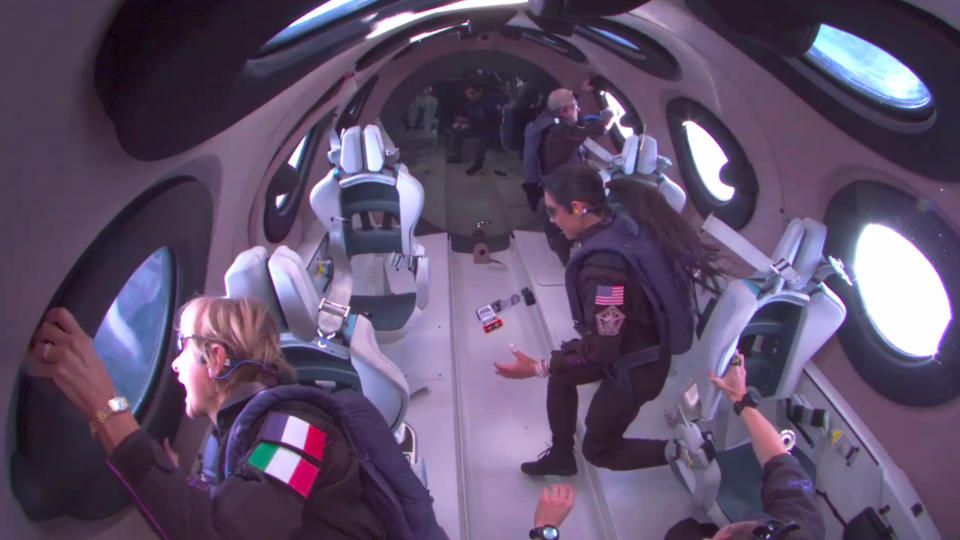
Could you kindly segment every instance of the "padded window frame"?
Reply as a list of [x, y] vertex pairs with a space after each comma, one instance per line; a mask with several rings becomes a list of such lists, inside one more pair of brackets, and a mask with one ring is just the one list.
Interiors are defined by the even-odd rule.
[[[672, 99], [666, 106], [666, 116], [671, 138], [686, 190], [693, 204], [702, 217], [706, 217], [712, 213], [734, 229], [741, 229], [749, 223], [756, 209], [759, 189], [759, 184], [755, 172], [747, 154], [728, 127], [715, 115], [700, 103], [685, 97]], [[699, 174], [693, 159], [692, 151], [682, 123], [688, 120], [692, 120], [709, 133], [722, 149], [728, 160], [728, 165], [737, 175], [734, 196], [728, 201], [720, 201], [710, 193]]]
[[960, 180], [956, 172], [960, 167], [960, 152], [954, 151], [956, 135], [960, 128], [960, 71], [948, 67], [960, 64], [960, 31], [937, 17], [905, 2], [874, 2], [870, 0], [849, 0], [842, 2], [827, 0], [786, 0], [783, 6], [812, 21], [821, 22], [857, 36], [881, 48], [909, 67], [925, 84], [933, 97], [935, 112], [924, 119], [907, 121], [902, 118], [902, 112], [894, 115], [867, 104], [802, 59], [786, 57], [740, 34], [724, 22], [714, 7], [724, 4], [715, 0], [686, 0], [687, 7], [709, 27], [760, 65], [827, 120], [865, 146], [899, 166], [935, 180], [953, 182]]
[[860, 180], [845, 186], [829, 202], [825, 220], [828, 230], [824, 253], [840, 258], [852, 272], [857, 241], [864, 226], [870, 223], [877, 223], [891, 228], [915, 245], [934, 267], [939, 275], [947, 292], [953, 317], [941, 341], [938, 355], [921, 359], [901, 353], [882, 337], [867, 313], [858, 286], [850, 287], [837, 278], [830, 278], [829, 285], [841, 298], [847, 309], [847, 316], [838, 333], [841, 345], [856, 371], [870, 387], [888, 399], [901, 404], [916, 407], [931, 407], [949, 402], [960, 394], [960, 325], [955, 324], [960, 311], [960, 236], [938, 214], [930, 202], [883, 183], [871, 180]]
[[569, 42], [555, 35], [535, 29], [523, 27], [511, 26], [505, 26], [499, 29], [501, 34], [510, 39], [521, 40], [526, 40], [544, 47], [577, 63], [587, 63], [587, 56], [575, 46]]
[[296, 168], [297, 184], [289, 192], [288, 198], [279, 209], [276, 205], [276, 197], [282, 193], [283, 186], [278, 184], [282, 178], [285, 168], [290, 166], [285, 162], [280, 164], [264, 194], [263, 227], [264, 235], [269, 242], [276, 244], [283, 242], [291, 230], [298, 214], [310, 176], [311, 168], [315, 160], [318, 149], [325, 136], [325, 132], [331, 124], [334, 114], [332, 110], [323, 116], [305, 135], [306, 139], [300, 161], [300, 166]]
[[[645, 124], [636, 109], [630, 101], [621, 91], [608, 80], [600, 75], [591, 80], [594, 85], [594, 90], [593, 94], [602, 111], [605, 105], [600, 92], [605, 91], [609, 93], [618, 101], [625, 111], [625, 115], [632, 115], [637, 119], [638, 127], [633, 128], [636, 135], [643, 135], [645, 132]], [[614, 124], [609, 130], [608, 135], [614, 144], [618, 151], [621, 151], [625, 142], [625, 138], [620, 133]]]
[[338, 133], [342, 133], [344, 129], [357, 125], [366, 103], [379, 79], [379, 76], [374, 75], [364, 83], [362, 87], [352, 96], [348, 104], [344, 107], [336, 124]]
[[[604, 19], [599, 18], [581, 22], [575, 29], [576, 34], [601, 46], [615, 54], [620, 58], [648, 74], [664, 80], [673, 81], [680, 80], [682, 73], [680, 65], [675, 57], [667, 48], [657, 41], [634, 28]], [[633, 50], [594, 30], [599, 29], [615, 35], [637, 47], [639, 51]]]
[[[806, 53], [797, 60], [788, 61], [805, 74], [816, 84], [829, 93], [842, 92], [848, 97], [865, 107], [880, 113], [885, 116], [906, 123], [918, 123], [929, 119], [935, 112], [937, 103], [931, 92], [931, 101], [925, 106], [913, 109], [898, 107], [878, 100], [852, 86], [835, 74], [829, 71], [812, 59]], [[879, 46], [867, 39], [842, 28], [836, 29], [850, 34], [889, 54], [908, 69], [912, 69], [894, 54]], [[816, 77], [795, 64], [801, 62], [806, 68], [815, 71]], [[921, 83], [925, 84], [921, 78]]]
[[[147, 392], [141, 408], [136, 415], [142, 429], [155, 439], [174, 438], [182, 417], [184, 393], [169, 365], [175, 354], [173, 320], [177, 307], [204, 290], [213, 219], [213, 199], [208, 187], [190, 177], [177, 177], [162, 182], [139, 196], [113, 219], [80, 257], [52, 298], [48, 308], [59, 306], [69, 309], [86, 332], [93, 336], [122, 287], [145, 259], [159, 249], [169, 248], [173, 257], [173, 295], [154, 377], [154, 387]], [[17, 409], [17, 441], [10, 467], [12, 489], [29, 519], [40, 522], [66, 515], [85, 520], [103, 519], [116, 513], [130, 502], [129, 493], [107, 466], [105, 451], [98, 441], [90, 438], [87, 420], [50, 380], [33, 378], [22, 375], [19, 382]], [[63, 448], [70, 448], [70, 459], [64, 459]]]

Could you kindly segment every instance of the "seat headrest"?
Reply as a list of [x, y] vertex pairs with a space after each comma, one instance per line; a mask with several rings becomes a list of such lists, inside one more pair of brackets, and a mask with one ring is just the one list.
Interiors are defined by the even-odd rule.
[[380, 172], [384, 165], [385, 144], [379, 128], [375, 125], [370, 124], [364, 128], [363, 133], [364, 150], [366, 166], [367, 170], [374, 172]]
[[344, 131], [341, 138], [340, 159], [340, 169], [343, 173], [348, 175], [355, 174], [363, 170], [364, 165], [362, 132], [360, 126], [352, 126]]
[[287, 323], [288, 330], [300, 340], [311, 341], [317, 338], [317, 320], [320, 298], [303, 260], [296, 252], [285, 246], [279, 246], [268, 260], [268, 267], [276, 292], [280, 308]]
[[262, 246], [256, 246], [240, 253], [225, 273], [224, 280], [227, 296], [231, 298], [253, 298], [263, 302], [281, 329], [286, 328], [286, 323], [280, 308], [268, 268], [268, 250]]

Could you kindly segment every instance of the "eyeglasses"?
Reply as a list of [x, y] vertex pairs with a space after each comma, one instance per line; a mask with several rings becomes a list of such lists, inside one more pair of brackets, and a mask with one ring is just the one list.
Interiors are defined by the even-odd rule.
[[178, 332], [176, 345], [178, 354], [182, 352], [185, 347], [186, 341], [190, 339], [195, 339], [201, 341], [213, 342], [218, 343], [223, 343], [218, 340], [197, 335], [186, 335]]

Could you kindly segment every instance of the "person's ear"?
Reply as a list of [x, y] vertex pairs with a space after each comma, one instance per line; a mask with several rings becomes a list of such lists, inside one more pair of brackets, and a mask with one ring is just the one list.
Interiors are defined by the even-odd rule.
[[572, 201], [570, 207], [571, 205], [571, 213], [578, 216], [583, 214], [583, 208], [584, 207], [582, 203], [578, 201]]
[[225, 347], [220, 343], [211, 343], [208, 349], [208, 370], [212, 378], [220, 374], [226, 365], [228, 361]]

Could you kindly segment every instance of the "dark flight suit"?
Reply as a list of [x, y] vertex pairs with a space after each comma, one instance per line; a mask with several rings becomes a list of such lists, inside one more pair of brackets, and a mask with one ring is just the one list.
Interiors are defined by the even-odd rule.
[[[307, 407], [290, 413], [321, 429], [327, 434], [322, 463], [310, 497], [310, 508], [305, 508], [307, 500], [289, 486], [250, 467], [245, 467], [248, 477], [232, 476], [218, 483], [211, 493], [208, 485], [201, 479], [187, 477], [169, 458], [158, 443], [142, 430], [135, 431], [117, 447], [107, 462], [128, 489], [146, 521], [160, 537], [166, 540], [210, 539], [318, 538], [345, 539], [381, 539], [386, 537], [383, 525], [364, 502], [358, 458], [353, 455], [344, 436], [327, 418], [311, 414]], [[223, 450], [231, 426], [242, 408], [255, 393], [254, 385], [244, 385], [231, 395], [218, 414], [215, 432]]]
[[[580, 318], [586, 328], [580, 328], [581, 338], [562, 343], [561, 350], [551, 352], [547, 401], [548, 418], [553, 436], [553, 447], [569, 450], [573, 446], [578, 404], [577, 385], [603, 380], [591, 402], [586, 418], [586, 432], [582, 448], [585, 458], [592, 464], [614, 470], [630, 470], [667, 464], [664, 440], [624, 439], [623, 433], [635, 418], [642, 404], [655, 398], [663, 388], [669, 372], [670, 360], [666, 358], [630, 369], [633, 396], [626, 396], [606, 372], [616, 359], [624, 355], [660, 343], [652, 318], [650, 303], [639, 286], [631, 285], [628, 273], [628, 264], [620, 254], [599, 251], [585, 260], [575, 280], [583, 311]], [[623, 286], [623, 305], [597, 304], [598, 289]], [[599, 328], [598, 315], [613, 314], [611, 307], [625, 316], [619, 328], [608, 323], [605, 329]], [[585, 231], [578, 240], [585, 243], [611, 221], [607, 220]]]
[[[781, 454], [770, 459], [763, 468], [761, 499], [764, 513], [785, 523], [792, 521], [800, 526], [800, 530], [789, 532], [787, 540], [819, 540], [825, 538], [825, 531], [823, 519], [815, 504], [815, 494], [813, 484], [795, 457], [790, 454]], [[665, 536], [665, 540], [698, 540], [711, 537], [718, 529], [716, 525], [699, 523], [691, 517], [674, 525]], [[725, 482], [738, 480], [725, 478]]]

